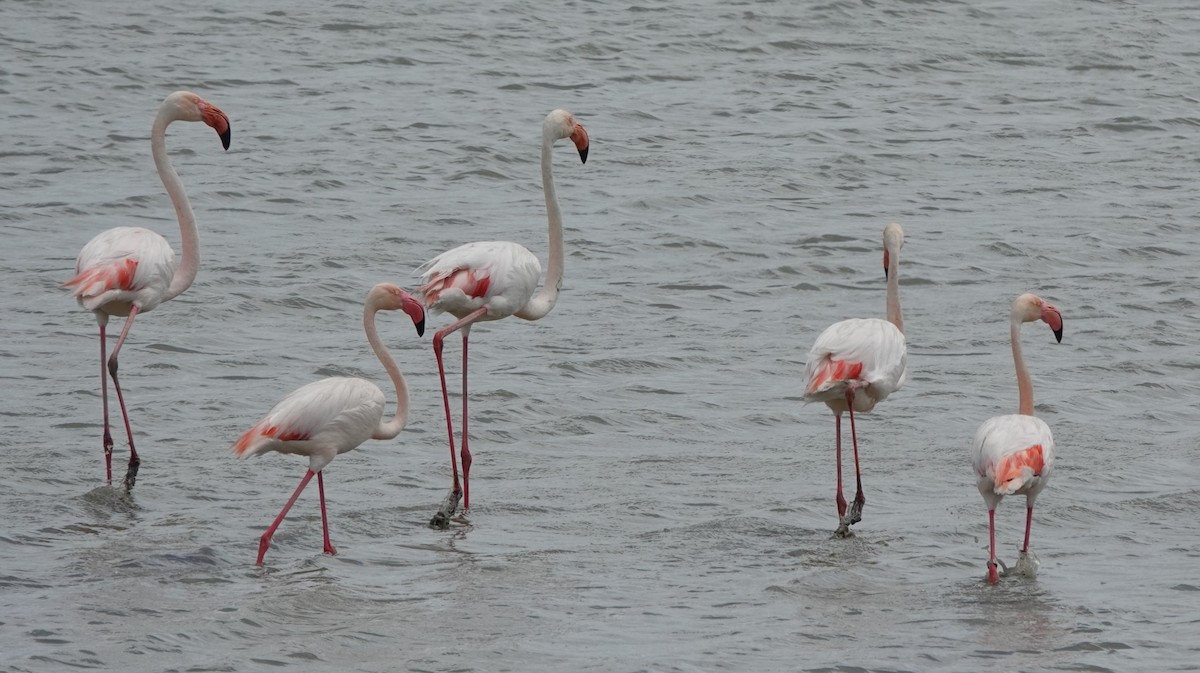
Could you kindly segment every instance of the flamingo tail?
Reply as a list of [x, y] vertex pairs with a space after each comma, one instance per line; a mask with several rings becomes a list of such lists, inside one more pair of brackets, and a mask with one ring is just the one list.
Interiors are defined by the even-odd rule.
[[1042, 445], [1038, 444], [1004, 457], [995, 467], [994, 488], [995, 492], [1002, 495], [1009, 495], [1016, 492], [1026, 484], [1032, 477], [1039, 476], [1044, 468], [1043, 449]]

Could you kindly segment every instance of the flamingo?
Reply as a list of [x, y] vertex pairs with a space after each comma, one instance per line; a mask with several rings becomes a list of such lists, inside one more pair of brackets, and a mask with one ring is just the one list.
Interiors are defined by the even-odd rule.
[[[165, 130], [172, 121], [202, 121], [217, 132], [225, 150], [229, 147], [231, 135], [228, 117], [219, 108], [188, 91], [177, 91], [167, 96], [160, 105], [151, 130], [151, 148], [156, 168], [176, 211], [182, 238], [182, 260], [178, 262], [168, 242], [158, 233], [139, 227], [117, 227], [102, 232], [87, 243], [77, 256], [75, 276], [62, 285], [69, 288], [81, 306], [93, 312], [99, 325], [103, 419], [103, 449], [105, 457], [107, 484], [112, 484], [112, 441], [108, 410], [107, 376], [111, 375], [129, 441], [130, 457], [124, 485], [127, 492], [133, 489], [140, 464], [122, 391], [118, 381], [118, 354], [137, 316], [180, 294], [190, 287], [196, 277], [199, 265], [198, 234], [195, 218], [182, 183], [170, 162], [165, 145]], [[126, 320], [110, 356], [106, 359], [106, 326], [110, 316], [125, 316]]]
[[[862, 487], [854, 414], [869, 412], [892, 392], [899, 389], [906, 382], [906, 345], [899, 297], [898, 262], [904, 239], [903, 228], [892, 222], [883, 229], [884, 254], [883, 259], [887, 287], [886, 319], [848, 319], [830, 325], [818, 337], [808, 355], [805, 374], [805, 402], [823, 401], [835, 414], [838, 527], [834, 534], [840, 537], [851, 536], [850, 526], [860, 521], [865, 499]], [[841, 414], [848, 410], [854, 450], [857, 492], [849, 511], [842, 491]]]
[[[453, 475], [452, 490], [430, 524], [438, 529], [447, 527], [461, 496], [464, 510], [458, 521], [465, 522], [469, 504], [469, 474], [472, 458], [468, 445], [467, 360], [469, 331], [475, 322], [497, 320], [512, 315], [527, 320], [537, 320], [548, 314], [555, 305], [562, 282], [564, 254], [561, 214], [555, 193], [551, 168], [552, 147], [557, 140], [571, 138], [584, 164], [588, 156], [589, 138], [585, 129], [570, 112], [559, 109], [549, 113], [542, 124], [541, 171], [548, 219], [549, 255], [546, 279], [540, 291], [534, 295], [542, 267], [535, 255], [517, 243], [498, 241], [468, 243], [442, 253], [420, 266], [416, 271], [423, 280], [419, 289], [428, 310], [452, 314], [458, 320], [436, 332], [433, 341], [443, 395]], [[462, 333], [463, 361], [463, 403], [461, 441], [462, 481], [460, 486], [443, 358], [443, 342], [446, 336], [458, 330]]]
[[239, 437], [231, 449], [240, 459], [272, 451], [309, 457], [309, 469], [274, 521], [261, 537], [256, 565], [261, 565], [274, 533], [296, 500], [313, 476], [317, 475], [324, 539], [324, 552], [332, 555], [337, 553], [331, 543], [328, 530], [322, 471], [336, 456], [354, 449], [368, 439], [386, 440], [396, 437], [406, 425], [409, 405], [408, 389], [403, 375], [378, 336], [375, 325], [375, 314], [381, 310], [403, 310], [413, 320], [419, 337], [424, 334], [424, 309], [418, 300], [394, 284], [382, 283], [370, 289], [364, 306], [363, 325], [370, 345], [392, 380], [397, 399], [395, 416], [383, 422], [385, 396], [378, 386], [362, 378], [348, 377], [330, 377], [300, 387], [279, 402], [257, 423]]
[[990, 555], [987, 565], [987, 581], [993, 584], [999, 581], [998, 560], [996, 556], [994, 519], [995, 509], [1004, 495], [1025, 495], [1027, 507], [1025, 534], [1017, 568], [1031, 575], [1036, 573], [1037, 561], [1029, 551], [1030, 531], [1035, 500], [1048, 481], [1053, 468], [1054, 442], [1048, 424], [1034, 416], [1032, 380], [1023, 360], [1020, 345], [1020, 325], [1040, 319], [1049, 325], [1057, 341], [1061, 343], [1063, 331], [1062, 317], [1059, 309], [1036, 295], [1026, 293], [1018, 297], [1013, 303], [1010, 315], [1011, 344], [1019, 391], [1019, 413], [992, 417], [979, 426], [972, 443], [972, 453], [978, 488], [988, 508]]

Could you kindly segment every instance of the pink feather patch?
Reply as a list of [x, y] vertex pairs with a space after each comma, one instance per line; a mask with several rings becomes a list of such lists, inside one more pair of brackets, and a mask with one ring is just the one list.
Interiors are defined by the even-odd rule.
[[994, 483], [999, 484], [1004, 484], [1023, 475], [1023, 468], [1029, 467], [1035, 476], [1040, 475], [1044, 467], [1043, 448], [1041, 444], [1037, 444], [1021, 451], [1006, 456], [999, 461], [994, 470]]
[[427, 306], [431, 306], [438, 301], [442, 292], [454, 288], [458, 289], [468, 296], [475, 298], [485, 296], [490, 286], [490, 275], [487, 275], [487, 271], [467, 268], [459, 268], [434, 278], [419, 288]]
[[61, 285], [72, 289], [75, 296], [93, 296], [106, 291], [117, 289], [131, 291], [138, 289], [133, 283], [138, 265], [138, 260], [128, 258], [111, 264], [94, 267], [83, 272]]
[[841, 361], [834, 361], [828, 358], [814, 373], [807, 388], [807, 394], [814, 393], [827, 383], [845, 381], [856, 379], [861, 374], [863, 367], [861, 362]]

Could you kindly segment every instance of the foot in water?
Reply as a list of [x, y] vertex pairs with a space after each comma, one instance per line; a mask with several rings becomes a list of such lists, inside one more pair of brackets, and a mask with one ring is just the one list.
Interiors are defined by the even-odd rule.
[[429, 523], [430, 527], [441, 530], [445, 530], [449, 528], [451, 521], [462, 517], [461, 513], [458, 517], [454, 517], [462, 494], [461, 491], [452, 489], [447, 495], [438, 511], [434, 516]]

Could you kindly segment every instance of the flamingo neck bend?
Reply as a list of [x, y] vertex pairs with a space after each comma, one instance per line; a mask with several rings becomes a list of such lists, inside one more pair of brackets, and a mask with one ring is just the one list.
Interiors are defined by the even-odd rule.
[[548, 314], [555, 306], [562, 283], [564, 264], [564, 246], [561, 213], [555, 191], [552, 173], [552, 149], [556, 138], [552, 129], [546, 126], [543, 130], [541, 154], [541, 171], [548, 221], [548, 263], [545, 280], [541, 289], [514, 315], [527, 320], [537, 320]]
[[160, 177], [174, 207], [180, 227], [182, 248], [180, 261], [171, 280], [165, 299], [171, 299], [188, 289], [195, 279], [199, 266], [199, 247], [198, 232], [194, 214], [181, 180], [171, 164], [166, 148], [165, 135], [167, 126], [178, 118], [177, 109], [171, 102], [165, 102], [160, 108], [153, 124], [151, 134], [152, 155]]
[[364, 306], [363, 325], [368, 341], [373, 351], [386, 370], [396, 391], [396, 412], [391, 419], [381, 422], [378, 428], [372, 433], [372, 438], [378, 440], [387, 440], [396, 437], [406, 425], [409, 407], [409, 391], [405, 380], [396, 363], [380, 339], [375, 324], [375, 315], [381, 309], [374, 300]]

